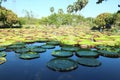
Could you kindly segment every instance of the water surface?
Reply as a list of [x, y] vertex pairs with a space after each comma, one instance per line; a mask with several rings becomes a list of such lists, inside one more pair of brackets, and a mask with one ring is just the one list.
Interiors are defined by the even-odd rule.
[[[40, 53], [40, 58], [29, 60], [25, 60], [18, 58], [15, 52], [11, 51], [12, 52], [7, 52], [7, 57], [6, 55], [7, 61], [7, 62], [1, 65], [0, 66], [0, 80], [120, 80], [120, 58], [109, 58], [100, 56], [98, 59], [99, 60], [103, 63], [98, 67], [90, 67], [86, 66], [78, 65], [78, 68], [74, 70], [67, 72], [62, 72], [54, 71], [50, 69], [46, 66], [46, 63], [50, 61], [50, 60], [56, 58], [51, 55], [51, 54], [53, 50], [59, 50], [60, 48], [59, 46], [55, 46], [57, 47], [53, 49], [47, 49], [47, 51], [43, 53]], [[70, 58], [73, 60], [77, 60], [75, 59], [79, 58], [74, 55], [74, 56]], [[42, 45], [37, 43], [33, 45]]]

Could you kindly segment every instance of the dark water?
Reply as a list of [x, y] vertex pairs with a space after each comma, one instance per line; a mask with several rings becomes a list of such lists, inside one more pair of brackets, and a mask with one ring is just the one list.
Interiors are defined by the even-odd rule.
[[[7, 57], [6, 55], [7, 61], [7, 62], [1, 65], [0, 66], [0, 80], [120, 80], [120, 58], [109, 58], [100, 56], [98, 59], [99, 60], [102, 62], [102, 65], [98, 67], [90, 67], [79, 65], [77, 69], [67, 72], [62, 72], [54, 71], [46, 67], [46, 63], [52, 59], [56, 58], [52, 56], [51, 57], [51, 52], [56, 49], [56, 50], [61, 48], [58, 46], [57, 45], [55, 49], [47, 49], [47, 51], [43, 53], [40, 53], [40, 58], [30, 60], [26, 60], [20, 59], [16, 56], [16, 53], [12, 52], [7, 52]], [[79, 57], [74, 56], [70, 58], [75, 60]]]

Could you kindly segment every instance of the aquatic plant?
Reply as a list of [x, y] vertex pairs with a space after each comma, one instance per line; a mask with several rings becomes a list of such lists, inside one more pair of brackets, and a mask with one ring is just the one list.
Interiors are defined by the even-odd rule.
[[62, 50], [71, 51], [77, 51], [81, 48], [73, 46], [71, 46], [67, 45], [69, 46], [62, 46], [61, 48]]
[[29, 51], [31, 51], [39, 53], [44, 52], [47, 50], [43, 48], [34, 48]]
[[22, 48], [25, 46], [23, 45], [17, 45], [13, 44], [15, 45], [11, 45], [7, 48], [11, 49], [15, 49]]
[[76, 54], [77, 56], [82, 57], [98, 57], [100, 55], [96, 52], [92, 51], [80, 51], [82, 50], [76, 52]]
[[73, 53], [69, 51], [59, 50], [55, 50], [52, 52], [52, 56], [64, 58], [62, 57], [69, 57], [73, 56]]
[[15, 52], [18, 53], [24, 53], [29, 51], [29, 49], [25, 48], [18, 48], [20, 49], [16, 49]]
[[98, 60], [94, 58], [78, 58], [77, 61], [80, 65], [91, 67], [97, 67], [101, 65], [101, 62]]
[[7, 55], [6, 52], [2, 51], [1, 53], [0, 51], [0, 57], [5, 57]]
[[108, 57], [114, 57], [112, 58], [120, 57], [120, 53], [110, 51], [104, 50], [99, 50], [97, 51], [98, 53], [99, 51], [100, 55]]
[[61, 42], [57, 41], [48, 41], [50, 42], [46, 42], [46, 44], [53, 45], [57, 45]]
[[77, 62], [74, 61], [74, 60], [66, 58], [57, 58], [53, 59], [48, 62], [47, 63], [47, 67], [51, 69], [57, 71], [61, 71], [59, 72], [63, 71], [61, 72], [70, 71], [76, 69], [78, 66]]
[[41, 45], [41, 47], [47, 49], [52, 49], [56, 47], [53, 45], [43, 44], [45, 45]]
[[2, 64], [6, 62], [6, 58], [4, 57], [0, 57], [0, 64]]
[[33, 59], [41, 57], [40, 56], [38, 53], [34, 52], [27, 52], [22, 54], [21, 55], [20, 53], [19, 58], [24, 59]]
[[4, 51], [6, 48], [7, 47], [0, 47], [0, 51]]

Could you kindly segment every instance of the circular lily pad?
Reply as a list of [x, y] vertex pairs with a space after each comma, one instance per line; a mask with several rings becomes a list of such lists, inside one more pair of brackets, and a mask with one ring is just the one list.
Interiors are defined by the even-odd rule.
[[98, 57], [99, 56], [97, 52], [89, 51], [80, 51], [76, 52], [76, 55], [80, 57]]
[[29, 49], [27, 48], [19, 48], [21, 49], [16, 49], [15, 52], [18, 53], [24, 53], [29, 51]]
[[53, 45], [43, 44], [45, 45], [41, 45], [41, 47], [47, 49], [52, 49], [56, 47]]
[[0, 64], [2, 64], [6, 62], [6, 58], [4, 57], [0, 57]]
[[21, 45], [12, 45], [8, 47], [11, 49], [23, 48], [25, 46]]
[[47, 63], [47, 67], [51, 69], [57, 71], [61, 71], [59, 72], [64, 71], [70, 71], [76, 69], [78, 66], [77, 62], [73, 61], [75, 60], [64, 58], [56, 58], [51, 60]]
[[0, 57], [5, 57], [6, 56], [6, 52], [0, 52]]
[[64, 46], [60, 49], [70, 51], [77, 51], [81, 48], [78, 47], [70, 46]]
[[3, 51], [7, 48], [4, 47], [0, 47], [0, 51]]
[[104, 50], [98, 50], [99, 53], [103, 56], [110, 57], [114, 57], [112, 58], [116, 57], [120, 57], [120, 54], [116, 52], [112, 52]]
[[58, 45], [59, 43], [59, 41], [51, 41], [46, 43], [47, 44], [54, 45]]
[[47, 42], [48, 42], [48, 39], [43, 38], [39, 38], [41, 39], [37, 40], [37, 42], [44, 42], [42, 43]]
[[23, 42], [18, 42], [14, 44], [16, 45], [20, 45], [25, 46], [25, 43]]
[[52, 52], [52, 56], [59, 57], [69, 57], [73, 56], [73, 53], [69, 51], [60, 50], [56, 50]]
[[45, 52], [47, 50], [43, 48], [34, 48], [32, 49], [31, 50], [31, 51], [41, 53], [41, 52]]
[[30, 51], [30, 49], [39, 48], [38, 46], [30, 45], [26, 45], [25, 48], [29, 49]]
[[20, 53], [19, 58], [26, 59], [33, 59], [41, 57], [40, 56], [38, 53], [34, 52], [29, 52], [25, 53], [21, 54]]
[[77, 61], [80, 65], [82, 65], [90, 67], [96, 67], [101, 65], [101, 62], [98, 60], [94, 58], [78, 58]]

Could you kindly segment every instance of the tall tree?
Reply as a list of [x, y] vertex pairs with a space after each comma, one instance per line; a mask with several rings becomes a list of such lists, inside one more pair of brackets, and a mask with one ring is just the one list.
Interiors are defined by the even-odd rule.
[[54, 7], [51, 7], [50, 10], [51, 13], [54, 13]]
[[18, 18], [16, 14], [10, 10], [7, 9], [3, 7], [0, 7], [0, 21], [4, 23], [3, 24], [2, 26], [7, 26], [5, 27], [9, 26], [7, 27], [12, 27], [13, 24], [17, 24], [18, 22]]
[[87, 5], [88, 1], [89, 0], [78, 0], [75, 2], [71, 5], [70, 4], [67, 8], [67, 11], [72, 12], [70, 13], [74, 12], [78, 12], [79, 11]]
[[58, 9], [58, 14], [63, 14], [64, 13], [63, 9]]
[[108, 25], [114, 24], [113, 23], [113, 15], [110, 13], [103, 13], [99, 15], [98, 15], [95, 20], [95, 22], [99, 27], [104, 28]]
[[118, 12], [113, 15], [114, 19], [113, 17], [114, 23], [114, 25], [118, 27], [118, 25], [120, 29], [120, 12]]
[[4, 2], [8, 0], [0, 0], [0, 8], [3, 1], [4, 1]]
[[[104, 1], [108, 1], [106, 0], [99, 0], [95, 3], [99, 4], [103, 2]], [[120, 4], [118, 4], [118, 7], [120, 7]]]
[[72, 13], [74, 10], [74, 6], [72, 5], [68, 5], [67, 10], [68, 13]]

